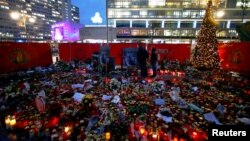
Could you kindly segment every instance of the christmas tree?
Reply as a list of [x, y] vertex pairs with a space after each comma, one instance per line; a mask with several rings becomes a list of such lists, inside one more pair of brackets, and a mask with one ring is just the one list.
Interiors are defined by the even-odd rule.
[[194, 67], [198, 69], [204, 69], [209, 70], [213, 69], [220, 68], [220, 62], [218, 52], [218, 41], [216, 37], [216, 33], [217, 25], [213, 17], [212, 2], [211, 0], [208, 1], [208, 6], [206, 10], [205, 16], [202, 23], [201, 28], [198, 35], [197, 40], [197, 44], [195, 48], [193, 63]]

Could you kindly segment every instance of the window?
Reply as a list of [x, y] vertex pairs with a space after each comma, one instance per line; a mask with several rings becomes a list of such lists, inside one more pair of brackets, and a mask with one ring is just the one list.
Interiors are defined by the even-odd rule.
[[128, 21], [117, 21], [116, 26], [119, 27], [130, 27], [130, 22]]
[[181, 22], [181, 28], [193, 28], [193, 22]]
[[146, 27], [146, 23], [141, 21], [137, 21], [132, 23], [132, 27], [144, 27], [145, 28]]
[[177, 22], [175, 21], [169, 21], [165, 22], [165, 26], [164, 24], [165, 28], [177, 28]]
[[231, 22], [230, 27], [231, 28], [235, 28], [242, 23], [240, 22]]
[[220, 21], [219, 26], [219, 28], [226, 28], [227, 26], [227, 25], [226, 21]]

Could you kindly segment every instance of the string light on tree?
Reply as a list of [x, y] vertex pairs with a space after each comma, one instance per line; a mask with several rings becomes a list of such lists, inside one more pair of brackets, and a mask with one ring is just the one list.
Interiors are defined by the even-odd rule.
[[193, 63], [194, 67], [198, 68], [199, 69], [216, 69], [220, 68], [220, 63], [218, 51], [218, 41], [216, 36], [217, 24], [213, 17], [212, 2], [212, 0], [209, 0], [208, 3], [208, 7], [207, 7], [205, 16], [202, 23], [201, 28], [198, 35], [197, 40], [197, 44], [195, 48], [194, 58]]

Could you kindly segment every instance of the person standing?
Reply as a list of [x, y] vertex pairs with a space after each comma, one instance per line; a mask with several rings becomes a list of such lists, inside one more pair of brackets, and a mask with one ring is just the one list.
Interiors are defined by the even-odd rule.
[[147, 60], [149, 57], [147, 50], [141, 46], [141, 45], [140, 43], [137, 51], [137, 59], [139, 67], [139, 68], [141, 71], [141, 77], [143, 78], [147, 77], [147, 70], [146, 63], [147, 65]]
[[153, 46], [151, 53], [151, 58], [150, 58], [152, 70], [153, 70], [153, 76], [151, 77], [155, 77], [157, 73], [157, 64], [158, 58], [156, 52], [156, 50]]

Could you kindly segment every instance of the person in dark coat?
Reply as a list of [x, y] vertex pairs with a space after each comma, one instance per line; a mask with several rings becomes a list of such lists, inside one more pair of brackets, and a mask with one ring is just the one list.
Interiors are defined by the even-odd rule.
[[151, 55], [151, 60], [150, 58], [152, 70], [153, 70], [153, 76], [151, 77], [155, 77], [157, 73], [157, 64], [158, 58], [156, 53], [156, 49], [154, 48], [152, 48]]
[[149, 57], [147, 50], [144, 48], [139, 44], [138, 50], [137, 53], [137, 59], [139, 67], [139, 68], [141, 71], [141, 77], [143, 78], [147, 77], [147, 69], [146, 64], [147, 60]]

